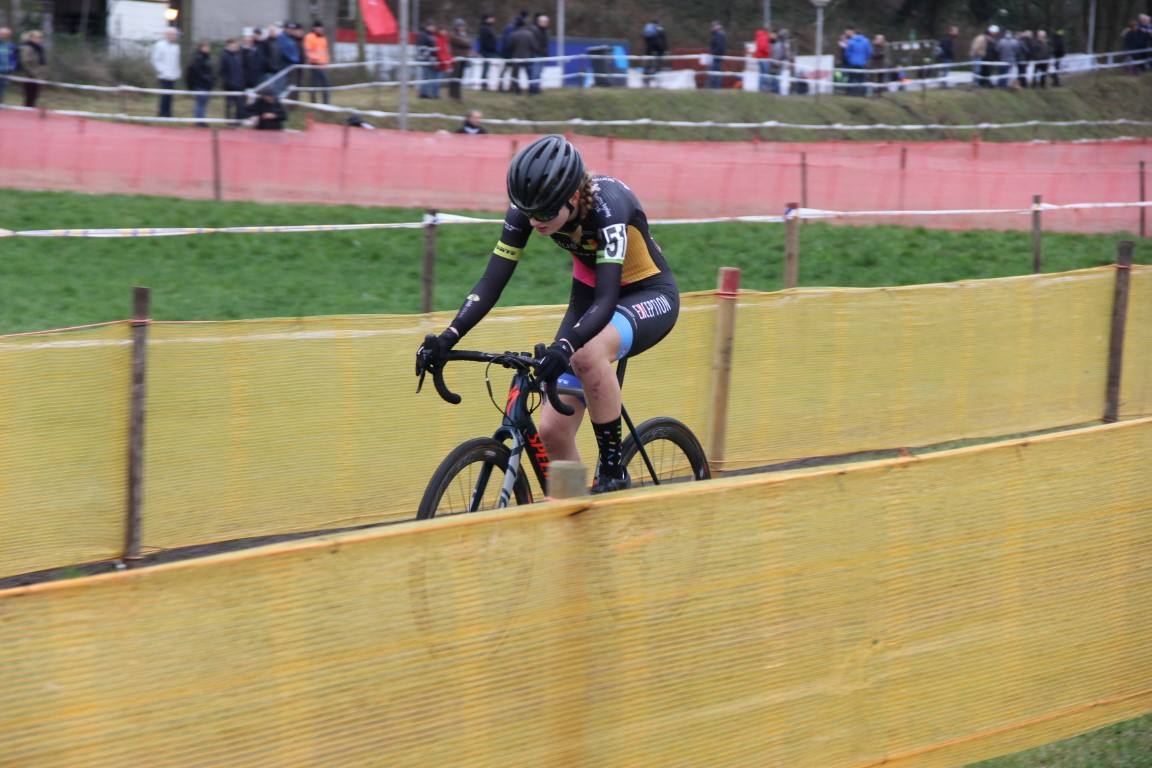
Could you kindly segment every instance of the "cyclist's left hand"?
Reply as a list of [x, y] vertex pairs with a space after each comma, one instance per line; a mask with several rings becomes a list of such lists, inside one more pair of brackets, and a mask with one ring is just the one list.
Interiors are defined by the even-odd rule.
[[418, 349], [416, 357], [416, 373], [419, 377], [425, 370], [433, 370], [442, 365], [448, 353], [460, 338], [449, 329], [437, 336], [428, 336]]
[[537, 377], [546, 382], [553, 382], [567, 370], [574, 350], [566, 340], [562, 339], [554, 342], [547, 348], [537, 367]]

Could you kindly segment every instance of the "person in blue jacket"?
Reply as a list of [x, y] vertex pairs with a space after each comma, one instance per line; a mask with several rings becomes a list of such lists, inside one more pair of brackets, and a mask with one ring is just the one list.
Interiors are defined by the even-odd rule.
[[848, 91], [852, 95], [865, 95], [863, 84], [865, 80], [865, 72], [869, 66], [873, 53], [873, 47], [867, 37], [853, 28], [846, 28], [845, 33], [845, 38], [843, 54], [848, 82], [852, 84]]

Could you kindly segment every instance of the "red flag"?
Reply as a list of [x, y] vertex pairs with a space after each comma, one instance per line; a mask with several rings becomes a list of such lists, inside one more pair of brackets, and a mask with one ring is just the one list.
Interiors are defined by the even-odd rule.
[[397, 34], [397, 23], [394, 16], [383, 0], [359, 0], [359, 8], [364, 20], [367, 32], [372, 36], [393, 35]]

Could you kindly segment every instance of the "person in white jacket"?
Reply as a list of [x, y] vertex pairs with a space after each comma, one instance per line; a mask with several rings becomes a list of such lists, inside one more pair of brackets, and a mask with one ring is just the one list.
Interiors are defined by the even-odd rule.
[[[151, 63], [154, 69], [160, 88], [170, 90], [175, 88], [176, 82], [181, 77], [181, 53], [178, 41], [179, 33], [177, 29], [171, 27], [165, 30], [164, 38], [155, 42], [151, 50]], [[159, 101], [158, 117], [172, 117], [172, 94], [161, 94]]]

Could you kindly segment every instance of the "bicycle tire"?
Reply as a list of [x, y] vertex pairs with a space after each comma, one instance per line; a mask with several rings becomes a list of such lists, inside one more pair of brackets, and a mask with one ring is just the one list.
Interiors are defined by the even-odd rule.
[[651, 474], [639, 453], [637, 439], [649, 455], [661, 485], [672, 483], [705, 480], [711, 477], [710, 470], [703, 447], [692, 431], [680, 421], [669, 417], [656, 417], [643, 422], [636, 430], [636, 437], [629, 433], [622, 445], [622, 460], [632, 479], [632, 487], [644, 487], [653, 484]]
[[[497, 503], [510, 456], [510, 450], [507, 445], [491, 437], [481, 437], [464, 442], [451, 451], [438, 467], [429, 482], [418, 509], [417, 519], [429, 519], [436, 516], [467, 513], [467, 507], [477, 482], [485, 471], [489, 473], [482, 494], [482, 503], [477, 511], [494, 508]], [[522, 505], [533, 502], [523, 465], [514, 487], [514, 503]], [[490, 499], [493, 503], [486, 507], [483, 502]]]

